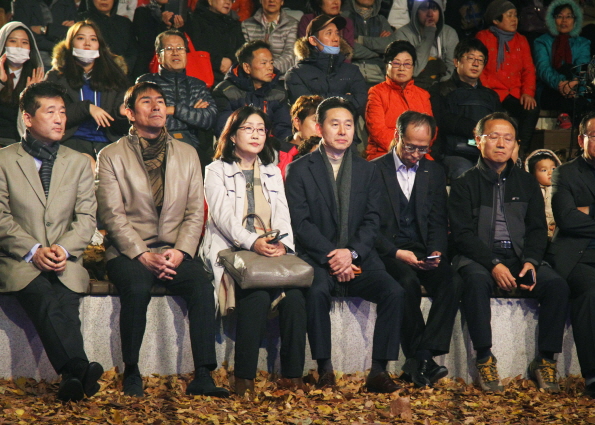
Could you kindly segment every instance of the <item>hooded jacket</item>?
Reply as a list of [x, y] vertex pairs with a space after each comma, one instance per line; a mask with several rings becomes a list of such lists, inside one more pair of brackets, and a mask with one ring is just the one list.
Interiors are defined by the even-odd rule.
[[212, 68], [214, 73], [215, 83], [221, 82], [226, 75], [220, 71], [221, 62], [223, 58], [227, 58], [235, 63], [235, 52], [243, 45], [245, 41], [240, 22], [229, 15], [212, 12], [208, 7], [202, 4], [198, 4], [193, 14], [189, 16], [188, 26], [186, 31], [197, 51], [209, 51]]
[[89, 19], [97, 24], [107, 45], [114, 54], [124, 57], [129, 71], [132, 72], [136, 61], [138, 48], [133, 29], [132, 22], [127, 18], [116, 14], [118, 7], [119, 0], [114, 0], [109, 16], [102, 13], [97, 10], [92, 0], [86, 0], [87, 11], [80, 13], [78, 21]]
[[[18, 141], [21, 136], [25, 134], [25, 127], [21, 117], [20, 117], [18, 105], [11, 103], [6, 103], [0, 102], [0, 137], [11, 139]], [[33, 32], [27, 26], [20, 22], [14, 21], [6, 24], [0, 29], [0, 55], [5, 54], [5, 44], [10, 33], [17, 29], [21, 29], [27, 32], [30, 42], [30, 57], [29, 61], [32, 61], [33, 68], [42, 67], [43, 63]], [[26, 79], [30, 75], [23, 75], [22, 72], [17, 85], [17, 90], [21, 82], [23, 83], [22, 87], [25, 88]], [[4, 84], [0, 81], [0, 90], [4, 89]]]
[[[289, 15], [282, 9], [278, 19], [278, 23], [269, 36], [268, 42], [270, 45], [270, 50], [273, 56], [275, 66], [279, 71], [281, 75], [285, 74], [289, 68], [295, 64], [295, 57], [293, 49], [297, 36], [297, 29], [298, 21]], [[263, 22], [263, 14], [262, 7], [255, 12], [255, 15], [242, 22], [241, 26], [244, 37], [246, 41], [265, 40], [266, 31]]]
[[559, 35], [553, 14], [555, 8], [561, 5], [571, 5], [575, 19], [573, 30], [569, 34], [570, 38], [569, 40], [572, 56], [572, 66], [578, 66], [589, 63], [591, 59], [590, 50], [591, 41], [579, 35], [582, 29], [583, 15], [581, 8], [574, 1], [564, 0], [555, 0], [548, 8], [546, 16], [546, 23], [549, 33], [544, 34], [537, 38], [534, 43], [535, 56], [535, 66], [539, 80], [557, 91], [559, 83], [568, 79], [565, 75], [557, 71], [553, 66], [553, 52], [552, 48], [556, 37]]
[[[550, 239], [552, 238], [556, 223], [555, 222], [551, 204], [552, 190], [552, 186], [544, 186], [540, 184], [541, 191], [544, 198], [546, 219], [548, 227], [548, 236]], [[546, 149], [537, 149], [528, 156], [525, 161], [525, 171], [526, 171], [532, 174], [529, 168], [529, 162], [534, 156], [543, 154], [548, 155], [550, 159], [554, 162], [556, 167], [559, 167], [562, 163], [558, 156], [552, 151], [547, 149]]]
[[345, 62], [345, 58], [351, 58], [351, 49], [345, 41], [341, 40], [341, 52], [335, 55], [323, 53], [309, 43], [306, 36], [297, 40], [295, 46], [295, 52], [299, 62], [287, 72], [285, 78], [285, 86], [291, 105], [302, 95], [319, 95], [325, 98], [335, 96], [340, 96], [352, 102], [360, 115], [363, 115], [367, 99], [367, 85], [357, 65]]
[[[81, 124], [88, 120], [93, 120], [90, 111], [90, 100], [85, 100], [81, 101], [81, 89], [75, 89], [70, 86], [65, 75], [61, 73], [58, 69], [64, 67], [65, 56], [67, 49], [65, 41], [59, 43], [54, 51], [54, 55], [53, 62], [54, 68], [47, 73], [46, 80], [54, 82], [63, 87], [66, 93], [65, 97], [67, 122], [65, 134], [62, 141], [68, 140], [75, 134]], [[110, 126], [105, 128], [105, 135], [110, 142], [114, 142], [127, 133], [129, 126], [127, 118], [119, 114], [119, 108], [124, 100], [125, 90], [121, 91], [110, 90], [101, 92], [99, 106], [103, 109], [115, 119]], [[123, 62], [123, 58], [115, 58], [116, 63]]]
[[415, 1], [410, 14], [411, 19], [409, 23], [401, 27], [390, 36], [386, 37], [363, 37], [363, 45], [380, 54], [383, 54], [387, 46], [394, 41], [399, 40], [404, 40], [408, 41], [415, 47], [417, 55], [417, 61], [415, 65], [414, 77], [419, 76], [425, 69], [431, 55], [432, 47], [435, 47], [436, 53], [434, 57], [440, 58], [446, 66], [446, 73], [439, 78], [442, 81], [448, 80], [454, 71], [454, 65], [453, 61], [455, 48], [459, 40], [456, 31], [451, 27], [445, 24], [444, 14], [442, 5], [440, 1], [434, 3], [438, 4], [439, 12], [439, 20], [436, 27], [429, 27], [425, 28], [421, 26], [417, 18], [418, 9], [423, 2], [419, 1]]
[[357, 12], [355, 0], [347, 0], [343, 6], [343, 16], [352, 20], [354, 24], [355, 34], [355, 42], [353, 46], [354, 51], [352, 63], [358, 66], [362, 74], [367, 82], [375, 84], [384, 81], [385, 67], [382, 54], [374, 51], [363, 45], [362, 40], [358, 37], [373, 37], [380, 38], [380, 34], [384, 31], [392, 32], [392, 28], [385, 17], [379, 14], [381, 6], [381, 1], [376, 1], [373, 3], [371, 16], [366, 20]]
[[230, 115], [236, 110], [247, 105], [253, 105], [261, 109], [270, 117], [273, 127], [273, 136], [280, 140], [292, 135], [292, 127], [290, 114], [287, 101], [287, 95], [279, 80], [279, 70], [274, 69], [275, 76], [270, 83], [264, 83], [259, 89], [255, 89], [252, 79], [236, 63], [226, 75], [225, 80], [216, 86], [213, 93], [219, 112], [217, 120], [216, 133], [220, 135]]
[[[200, 141], [196, 129], [210, 130], [215, 123], [217, 115], [217, 107], [205, 83], [198, 78], [187, 76], [185, 70], [181, 72], [168, 71], [160, 66], [158, 73], [144, 75], [138, 78], [137, 82], [149, 81], [159, 85], [165, 94], [167, 104], [175, 106], [175, 114], [167, 116], [166, 127], [170, 135], [176, 138], [176, 132], [185, 133], [190, 139], [195, 147], [199, 146]], [[200, 99], [210, 104], [205, 108], [194, 108], [194, 104]]]

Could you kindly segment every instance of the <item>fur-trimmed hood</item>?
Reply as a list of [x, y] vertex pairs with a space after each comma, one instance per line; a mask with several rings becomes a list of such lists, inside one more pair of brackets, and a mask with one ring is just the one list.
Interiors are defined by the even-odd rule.
[[525, 166], [525, 171], [529, 172], [530, 173], [529, 167], [529, 163], [532, 158], [537, 155], [542, 155], [542, 154], [546, 155], [552, 159], [556, 165], [556, 167], [558, 167], [563, 164], [562, 163], [558, 156], [551, 150], [547, 149], [538, 149], [534, 151], [529, 155], [527, 157], [524, 164]]
[[[54, 46], [52, 57], [52, 68], [60, 72], [60, 69], [64, 66], [65, 62], [65, 57], [67, 49], [66, 44], [66, 40], [62, 40]], [[112, 56], [115, 62], [120, 68], [123, 71], [124, 75], [128, 75], [128, 67], [125, 60], [122, 56], [116, 55], [112, 53]]]
[[[314, 47], [309, 43], [308, 39], [309, 38], [305, 36], [297, 39], [294, 46], [294, 52], [296, 56], [298, 61], [306, 59], [311, 57], [316, 52]], [[340, 53], [344, 55], [347, 60], [351, 60], [353, 54], [353, 50], [345, 40], [341, 37], [340, 46]]]
[[546, 13], [546, 25], [550, 34], [554, 36], [559, 35], [553, 14], [555, 9], [559, 6], [564, 5], [568, 5], [572, 8], [575, 19], [574, 26], [571, 32], [569, 33], [570, 37], [575, 37], [579, 36], [582, 29], [583, 17], [583, 13], [579, 5], [573, 0], [554, 0], [549, 6]]

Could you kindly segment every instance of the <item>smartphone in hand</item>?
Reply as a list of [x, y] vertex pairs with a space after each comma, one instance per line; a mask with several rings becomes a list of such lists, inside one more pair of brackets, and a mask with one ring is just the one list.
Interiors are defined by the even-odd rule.
[[535, 285], [535, 272], [533, 269], [529, 269], [523, 277], [520, 277], [520, 276], [516, 278], [517, 286], [523, 285], [531, 287], [534, 283]]

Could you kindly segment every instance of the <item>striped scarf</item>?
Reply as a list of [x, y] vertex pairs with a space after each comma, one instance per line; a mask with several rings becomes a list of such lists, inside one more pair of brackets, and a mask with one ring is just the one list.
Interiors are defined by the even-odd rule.
[[166, 143], [168, 136], [167, 130], [163, 129], [159, 136], [155, 139], [146, 139], [140, 136], [134, 127], [129, 131], [133, 135], [137, 135], [141, 149], [144, 165], [148, 173], [155, 205], [159, 209], [163, 206], [164, 194], [165, 166]]
[[28, 131], [21, 142], [24, 150], [29, 154], [42, 162], [39, 172], [40, 178], [42, 183], [46, 198], [48, 197], [53, 166], [57, 155], [60, 144], [56, 142], [50, 145], [45, 144], [32, 137]]

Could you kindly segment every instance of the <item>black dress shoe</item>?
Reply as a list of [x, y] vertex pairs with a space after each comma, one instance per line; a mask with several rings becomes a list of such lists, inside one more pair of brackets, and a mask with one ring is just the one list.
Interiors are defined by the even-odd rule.
[[373, 376], [368, 375], [365, 385], [368, 391], [378, 393], [391, 393], [401, 388], [400, 386], [396, 384], [386, 371], [380, 373]]
[[595, 382], [585, 386], [584, 394], [592, 398], [595, 398]]
[[235, 377], [235, 393], [239, 396], [244, 396], [245, 392], [249, 390], [253, 395], [254, 393], [254, 380]]
[[331, 372], [326, 372], [322, 375], [320, 377], [316, 385], [317, 388], [334, 387], [336, 386], [336, 381], [334, 371], [329, 371]]
[[79, 401], [83, 399], [85, 394], [81, 381], [75, 377], [69, 374], [65, 374], [62, 379], [60, 383], [59, 388], [57, 395], [58, 399], [65, 402], [70, 401]]
[[142, 397], [146, 394], [144, 394], [142, 378], [140, 373], [132, 373], [125, 377], [123, 383], [123, 389], [124, 395], [132, 396], [137, 397]]
[[229, 397], [229, 391], [224, 388], [216, 386], [211, 376], [210, 375], [206, 376], [200, 376], [194, 379], [188, 386], [186, 390], [186, 395], [201, 395], [224, 398], [225, 397]]
[[426, 375], [432, 385], [444, 377], [448, 376], [448, 369], [444, 366], [439, 365], [432, 359], [428, 362]]
[[100, 379], [103, 374], [104, 370], [100, 363], [94, 362], [90, 362], [87, 367], [82, 381], [84, 391], [87, 396], [90, 397], [94, 395], [99, 391], [100, 387], [97, 381]]
[[414, 358], [408, 358], [402, 368], [403, 372], [402, 379], [406, 381], [414, 383], [415, 387], [420, 388], [432, 385], [430, 380], [427, 375], [428, 361], [426, 360], [421, 360]]

